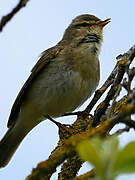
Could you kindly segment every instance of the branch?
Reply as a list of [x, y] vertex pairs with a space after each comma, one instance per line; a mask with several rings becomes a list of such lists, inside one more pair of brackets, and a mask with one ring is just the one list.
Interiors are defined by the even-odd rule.
[[100, 122], [100, 119], [101, 117], [105, 112], [108, 107], [110, 102], [114, 97], [116, 93], [119, 88], [119, 84], [120, 84], [123, 78], [125, 71], [126, 68], [129, 67], [129, 66], [133, 60], [135, 56], [135, 44], [131, 49], [122, 55], [120, 55], [117, 57], [118, 63], [117, 62], [118, 70], [117, 75], [107, 95], [104, 101], [100, 104], [95, 112], [95, 113], [92, 125], [93, 127], [97, 126]]
[[49, 159], [38, 164], [37, 167], [32, 170], [32, 173], [24, 180], [42, 180], [44, 179], [49, 180], [51, 176], [54, 172], [56, 172], [57, 165], [58, 167], [65, 159], [66, 161], [67, 155], [68, 154], [64, 153], [63, 147], [62, 149], [57, 149], [59, 150], [55, 151], [55, 153], [50, 156]]
[[[42, 180], [44, 179], [49, 180], [50, 176], [55, 172], [57, 167], [63, 162], [67, 159], [69, 158], [69, 159], [75, 156], [76, 154], [76, 146], [77, 146], [80, 141], [81, 143], [81, 141], [94, 136], [97, 135], [97, 136], [101, 136], [105, 134], [105, 132], [107, 132], [110, 125], [109, 122], [104, 122], [96, 128], [89, 129], [82, 133], [73, 135], [68, 139], [64, 141], [64, 145], [60, 148], [56, 149], [47, 160], [42, 162], [37, 165], [37, 167], [32, 170], [32, 173], [24, 180]], [[67, 179], [66, 177], [65, 179]]]
[[78, 176], [73, 180], [94, 180], [95, 172], [93, 168], [92, 170], [91, 170], [88, 172], [83, 174], [83, 175]]
[[[118, 89], [118, 87], [124, 75], [125, 71], [125, 67], [123, 66], [122, 65], [119, 69], [117, 76], [108, 93], [104, 101], [101, 103], [100, 104], [95, 112], [94, 118], [92, 124], [93, 127], [97, 126], [100, 122], [100, 119], [101, 117], [105, 112], [108, 107], [110, 102], [113, 98]], [[128, 62], [124, 60], [124, 63], [126, 63]]]
[[135, 130], [135, 121], [132, 120], [128, 118], [127, 117], [132, 114], [135, 114], [135, 105], [126, 105], [122, 108], [124, 109], [116, 116], [110, 120], [110, 129], [109, 127], [110, 131], [114, 126], [116, 124], [121, 122], [127, 125], [131, 128], [134, 128]]
[[18, 4], [17, 4], [15, 8], [13, 8], [13, 10], [8, 14], [2, 17], [0, 23], [0, 31], [1, 33], [4, 27], [13, 17], [17, 12], [19, 12], [20, 9], [24, 7], [25, 7], [29, 0], [20, 0]]
[[75, 155], [74, 156], [70, 158], [62, 165], [61, 170], [61, 171], [58, 175], [58, 180], [70, 179], [74, 179], [76, 176], [76, 175], [81, 167], [83, 162], [81, 161], [79, 156]]
[[[131, 114], [135, 114], [135, 89], [131, 90], [128, 94], [123, 96], [119, 101], [114, 103], [113, 106], [109, 106], [110, 100], [114, 100], [116, 98], [118, 87], [123, 78], [124, 73], [126, 72], [126, 68], [128, 69], [130, 64], [135, 56], [135, 45], [126, 53], [118, 57], [118, 61], [114, 69], [107, 80], [102, 87], [103, 87], [103, 93], [112, 83], [112, 85], [105, 99], [98, 107], [94, 116], [95, 117], [90, 117], [86, 111], [80, 112], [77, 115], [77, 119], [72, 125], [68, 127], [56, 122], [52, 119], [49, 119], [53, 122], [59, 127], [59, 135], [60, 139], [57, 146], [48, 159], [38, 164], [36, 168], [33, 169], [31, 174], [25, 180], [40, 180], [44, 179], [49, 180], [52, 175], [56, 170], [59, 165], [62, 165], [61, 171], [58, 178], [63, 180], [68, 179], [84, 179], [87, 177], [91, 177], [89, 173], [83, 176], [75, 177], [81, 166], [83, 162], [81, 162], [79, 158], [76, 150], [76, 146], [82, 141], [87, 139], [91, 139], [93, 137], [98, 136], [103, 138], [108, 137], [110, 130], [117, 124], [121, 122], [127, 125], [127, 128], [117, 132], [118, 134], [123, 132], [129, 130], [129, 128], [135, 128], [135, 121], [131, 120], [130, 117]], [[97, 123], [101, 123], [96, 127], [92, 127], [91, 124], [92, 120], [98, 115]], [[132, 77], [134, 77], [134, 71], [133, 69]], [[90, 108], [95, 104], [91, 103]], [[100, 122], [99, 119], [101, 119], [101, 115], [103, 120]], [[129, 76], [131, 80], [134, 79]], [[105, 113], [106, 113], [104, 117], [102, 115]], [[97, 99], [95, 98], [94, 103]], [[85, 108], [89, 111], [90, 109]], [[102, 91], [102, 88], [99, 89]], [[120, 90], [121, 91], [122, 87]], [[99, 93], [98, 96], [99, 98]], [[94, 175], [96, 174], [91, 174]]]
[[121, 122], [125, 124], [131, 128], [134, 128], [135, 130], [135, 121], [131, 120], [130, 115], [135, 114], [135, 89], [133, 89], [127, 97], [127, 104], [123, 106], [120, 112], [115, 116], [111, 118], [110, 123], [110, 129], [109, 127], [110, 131], [114, 126], [116, 124]]

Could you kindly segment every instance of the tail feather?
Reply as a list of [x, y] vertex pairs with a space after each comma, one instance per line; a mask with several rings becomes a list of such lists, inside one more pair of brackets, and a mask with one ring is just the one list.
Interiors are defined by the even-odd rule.
[[21, 142], [25, 136], [25, 134], [20, 132], [16, 131], [16, 129], [14, 129], [14, 127], [10, 129], [9, 129], [5, 135], [0, 142], [0, 168], [5, 167], [8, 163], [16, 151]]

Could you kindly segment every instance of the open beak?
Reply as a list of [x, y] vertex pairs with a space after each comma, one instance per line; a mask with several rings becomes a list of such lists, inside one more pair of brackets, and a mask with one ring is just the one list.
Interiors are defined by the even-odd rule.
[[110, 18], [106, 19], [107, 20], [97, 22], [97, 25], [101, 26], [102, 28], [110, 22], [111, 22], [111, 18]]

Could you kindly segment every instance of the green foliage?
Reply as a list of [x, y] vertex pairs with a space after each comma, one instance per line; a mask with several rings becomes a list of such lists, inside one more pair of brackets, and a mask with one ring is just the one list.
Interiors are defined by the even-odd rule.
[[135, 172], [135, 142], [132, 142], [127, 145], [122, 149], [120, 150], [119, 146], [119, 142], [117, 137], [113, 136], [114, 137], [110, 137], [105, 140], [100, 138], [94, 138], [90, 140], [86, 140], [78, 144], [77, 148], [77, 152], [78, 152], [82, 160], [87, 161], [93, 165], [96, 173], [95, 180], [114, 180], [116, 176], [126, 173], [131, 173]]

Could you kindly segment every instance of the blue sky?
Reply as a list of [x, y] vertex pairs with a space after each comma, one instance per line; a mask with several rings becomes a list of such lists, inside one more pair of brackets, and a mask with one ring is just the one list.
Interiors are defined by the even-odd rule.
[[[135, 30], [134, 15], [135, 0], [126, 1], [120, 0], [119, 1], [113, 0], [101, 0], [103, 1], [96, 0], [90, 1], [92, 0], [57, 0], [59, 1], [51, 0], [30, 0], [26, 7], [21, 10], [6, 26], [0, 34], [0, 80], [1, 84], [0, 103], [0, 117], [1, 121], [0, 132], [0, 137], [2, 137], [6, 130], [6, 125], [12, 104], [21, 87], [29, 75], [34, 64], [36, 63], [41, 52], [57, 43], [61, 38], [66, 27], [71, 23], [72, 19], [78, 15], [87, 13], [95, 15], [102, 19], [111, 18], [111, 23], [106, 26], [104, 32], [104, 41], [100, 57], [101, 67], [101, 77], [100, 86], [108, 76], [116, 62], [115, 57], [129, 49], [135, 42], [134, 34]], [[45, 160], [56, 145], [58, 138], [57, 134], [58, 129], [54, 124], [48, 121], [45, 121], [36, 127], [25, 139], [8, 166], [0, 171], [0, 179], [5, 180], [13, 179], [16, 180], [23, 180], [30, 172], [33, 167], [35, 167], [38, 162]], [[1, 17], [11, 10], [19, 0], [5, 0], [0, 2], [0, 17]], [[133, 131], [129, 133], [125, 133], [121, 138], [122, 143], [125, 144], [130, 140], [135, 139], [135, 135]], [[59, 118], [59, 122], [68, 123], [73, 122], [73, 118]], [[132, 176], [123, 176], [118, 178], [118, 180], [124, 180], [128, 179], [131, 180], [135, 179], [135, 176], [131, 175]], [[88, 102], [87, 102], [80, 108], [83, 109], [85, 107]], [[53, 175], [52, 180], [56, 179], [57, 175]], [[83, 169], [84, 172], [86, 170], [86, 166]]]

